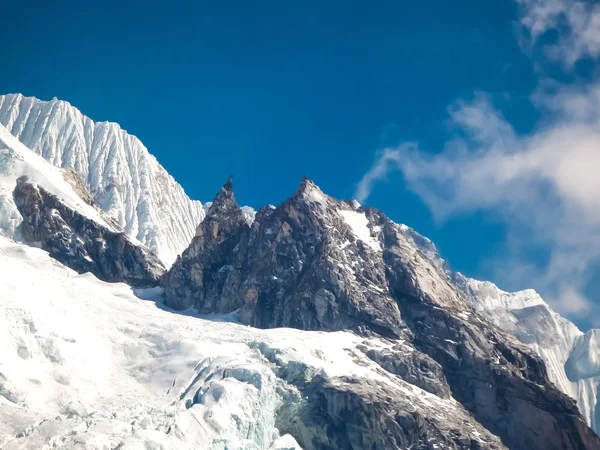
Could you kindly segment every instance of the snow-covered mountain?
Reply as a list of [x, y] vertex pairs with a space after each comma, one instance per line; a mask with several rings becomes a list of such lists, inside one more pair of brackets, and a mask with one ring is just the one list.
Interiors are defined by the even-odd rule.
[[[598, 448], [600, 441], [584, 424], [573, 403], [549, 384], [540, 362], [475, 314], [447, 277], [418, 248], [409, 229], [392, 222], [376, 210], [365, 210], [351, 202], [335, 202], [307, 179], [295, 195], [278, 207], [268, 206], [257, 213], [251, 229], [244, 211], [236, 205], [229, 182], [217, 196], [191, 245], [165, 282], [168, 303], [173, 303], [173, 289], [184, 289], [182, 282], [202, 282], [197, 273], [185, 275], [185, 270], [202, 271], [208, 261], [212, 266], [205, 272], [203, 305], [208, 309], [234, 309], [227, 284], [250, 281], [251, 291], [241, 292], [239, 313], [199, 316], [190, 309], [180, 314], [163, 305], [161, 288], [135, 290], [124, 284], [107, 284], [88, 274], [80, 275], [55, 261], [46, 252], [0, 237], [0, 346], [0, 446], [5, 450], [43, 448], [74, 449], [215, 449], [263, 450], [395, 448], [504, 450], [508, 449], [573, 450]], [[281, 286], [288, 291], [283, 297], [271, 290], [263, 297], [265, 286]], [[334, 286], [343, 284], [348, 296], [339, 299]], [[283, 322], [276, 310], [291, 312]], [[231, 266], [218, 261], [235, 256]], [[220, 285], [227, 295], [214, 295]], [[247, 327], [237, 320], [267, 328]], [[295, 328], [278, 328], [279, 322]]]
[[0, 230], [3, 234], [47, 250], [51, 256], [81, 273], [92, 272], [105, 281], [124, 281], [139, 287], [156, 285], [165, 270], [164, 266], [149, 249], [123, 231], [116, 222], [96, 205], [78, 176], [71, 171], [55, 167], [26, 147], [0, 125]]
[[150, 248], [166, 265], [170, 265], [179, 253], [185, 249], [194, 235], [196, 227], [203, 217], [204, 211], [200, 202], [190, 200], [182, 188], [164, 169], [137, 138], [126, 133], [118, 124], [107, 122], [94, 122], [68, 103], [55, 99], [48, 102], [16, 94], [0, 96], [0, 122], [26, 146], [40, 155], [55, 166], [72, 170], [79, 174], [88, 187], [96, 203], [118, 223], [129, 234]]
[[[211, 203], [192, 202], [140, 143], [113, 124], [95, 124], [70, 105], [59, 101], [45, 102], [16, 95], [0, 97], [0, 397], [0, 449], [237, 449], [241, 450], [362, 449], [594, 450], [600, 448], [600, 440], [585, 424], [584, 419], [599, 430], [596, 395], [600, 376], [600, 331], [584, 333], [552, 310], [533, 290], [505, 293], [491, 283], [473, 280], [452, 272], [431, 241], [374, 209], [329, 197], [307, 178], [284, 203], [255, 210], [237, 205], [230, 179]], [[184, 250], [168, 273], [142, 243], [148, 244], [169, 263]]]
[[117, 231], [118, 227], [110, 218], [104, 215], [102, 211], [85, 202], [77, 191], [75, 183], [70, 183], [67, 172], [51, 165], [45, 160], [33, 152], [11, 135], [5, 127], [0, 124], [0, 227], [6, 235], [18, 238], [18, 227], [21, 223], [22, 219], [14, 200], [13, 193], [19, 177], [25, 176], [33, 183], [42, 187], [51, 193], [58, 196], [70, 208], [79, 212], [88, 218], [112, 231]]

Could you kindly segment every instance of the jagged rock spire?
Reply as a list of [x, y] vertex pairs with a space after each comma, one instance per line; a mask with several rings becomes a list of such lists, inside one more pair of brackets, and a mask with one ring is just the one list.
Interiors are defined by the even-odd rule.
[[302, 194], [310, 190], [315, 189], [313, 188], [319, 189], [316, 185], [311, 179], [306, 176], [303, 176], [301, 180], [300, 184], [296, 191], [294, 195]]
[[[184, 309], [193, 306], [203, 311], [211, 312], [218, 308], [228, 309], [228, 304], [216, 305], [221, 296], [216, 296], [210, 290], [205, 290], [204, 276], [220, 285], [215, 291], [222, 289], [236, 257], [234, 249], [246, 236], [250, 229], [243, 212], [237, 203], [233, 192], [232, 177], [231, 175], [215, 197], [204, 220], [197, 227], [196, 235], [189, 246], [183, 253], [163, 279], [163, 285], [165, 289], [165, 295], [170, 306], [176, 309]], [[217, 266], [223, 270], [216, 276], [210, 271]]]
[[222, 187], [215, 197], [207, 213], [207, 217], [218, 215], [229, 214], [235, 213], [236, 210], [240, 210], [240, 215], [241, 213], [240, 208], [235, 198], [232, 181], [233, 175], [230, 175], [226, 183]]
[[226, 190], [227, 191], [233, 191], [233, 187], [232, 183], [233, 175], [230, 175], [227, 181], [223, 186], [222, 189]]
[[290, 199], [293, 200], [305, 202], [306, 201], [314, 203], [326, 204], [328, 196], [309, 178], [304, 176], [301, 181], [300, 185]]

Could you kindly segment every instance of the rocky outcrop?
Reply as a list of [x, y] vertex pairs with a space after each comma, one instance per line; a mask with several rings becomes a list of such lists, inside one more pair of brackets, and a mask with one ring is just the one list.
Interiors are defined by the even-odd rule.
[[[590, 330], [584, 334], [571, 322], [554, 311], [542, 298], [538, 293], [530, 289], [512, 293], [503, 291], [490, 282], [471, 279], [459, 273], [449, 273], [455, 284], [472, 303], [477, 312], [499, 328], [515, 337], [543, 359], [550, 379], [560, 390], [576, 400], [578, 408], [588, 424], [598, 433], [600, 429], [600, 408], [598, 408], [598, 388], [600, 384], [600, 369], [594, 373], [592, 360], [597, 358], [598, 348], [594, 343], [594, 339], [589, 339], [598, 331]], [[582, 345], [585, 341], [592, 346]]]
[[323, 450], [328, 449], [371, 449], [376, 450], [399, 449], [414, 449], [433, 450], [442, 448], [453, 449], [505, 449], [500, 440], [481, 427], [477, 427], [479, 436], [469, 436], [465, 431], [474, 421], [457, 424], [425, 414], [409, 402], [396, 397], [399, 393], [385, 384], [372, 381], [345, 379], [342, 386], [324, 379], [317, 379], [302, 391], [307, 399], [305, 406], [299, 417], [286, 431], [297, 437], [305, 449]]
[[575, 402], [551, 384], [542, 361], [534, 356], [474, 314], [439, 307], [434, 300], [411, 288], [404, 279], [400, 279], [390, 286], [399, 302], [405, 318], [414, 334], [414, 345], [438, 362], [443, 368], [454, 398], [460, 402], [489, 430], [502, 438], [504, 443], [511, 449], [592, 449], [600, 445], [600, 440], [587, 426], [578, 412]]
[[[291, 327], [307, 330], [352, 330], [366, 338], [385, 339], [403, 346], [419, 356], [396, 358], [390, 350], [366, 350], [365, 354], [388, 372], [408, 383], [442, 398], [451, 394], [481, 424], [511, 449], [568, 450], [600, 448], [600, 440], [586, 425], [579, 414], [574, 401], [558, 391], [550, 382], [541, 360], [487, 321], [478, 316], [438, 263], [423, 253], [406, 227], [395, 224], [378, 211], [347, 201], [337, 201], [325, 195], [310, 180], [305, 179], [295, 194], [278, 207], [266, 207], [257, 212], [254, 222], [249, 226], [235, 201], [230, 181], [221, 189], [191, 244], [163, 279], [167, 305], [177, 309], [194, 307], [203, 312], [227, 313], [237, 310], [243, 323], [262, 328]], [[354, 432], [360, 435], [353, 440], [371, 448], [431, 448], [417, 437], [435, 433], [426, 413], [414, 421], [398, 418], [399, 411], [405, 411], [396, 401], [389, 401], [385, 410], [373, 408], [362, 418], [352, 417], [363, 401], [373, 406], [372, 398], [385, 394], [381, 385], [344, 395], [342, 401], [336, 393], [320, 402], [309, 402], [309, 416], [315, 417], [315, 407], [328, 413], [321, 418], [334, 427], [352, 424]], [[359, 448], [342, 441], [326, 441], [327, 431], [316, 433], [299, 428], [290, 432], [306, 448]], [[389, 433], [393, 427], [399, 428], [396, 441], [378, 442], [367, 437], [367, 433]], [[449, 448], [487, 448], [458, 439]], [[317, 383], [313, 392], [321, 399], [329, 391], [325, 383]], [[389, 414], [398, 419], [383, 426], [379, 421]]]
[[[371, 264], [355, 267], [360, 260], [369, 258], [374, 251], [357, 238], [338, 211], [338, 204], [327, 199], [310, 180], [304, 180], [296, 193], [287, 201], [277, 208], [269, 206], [258, 211], [251, 229], [247, 224], [234, 198], [230, 183], [225, 185], [215, 199], [204, 221], [200, 224], [196, 236], [163, 280], [167, 304], [177, 309], [193, 306], [204, 312], [230, 312], [239, 308], [243, 323], [262, 328], [286, 326], [309, 330], [335, 330], [346, 329], [361, 330], [365, 333], [375, 332], [385, 336], [400, 337], [406, 328], [401, 319], [398, 307], [385, 291], [386, 280], [384, 267]], [[351, 214], [351, 204], [341, 203]], [[363, 285], [373, 289], [361, 289]]]
[[221, 293], [224, 288], [224, 284], [233, 269], [234, 260], [238, 257], [236, 247], [242, 239], [247, 240], [249, 226], [243, 212], [238, 206], [233, 195], [231, 177], [218, 194], [208, 210], [204, 219], [197, 227], [196, 234], [190, 245], [176, 261], [175, 268], [166, 274], [163, 283], [169, 306], [179, 310], [194, 307], [202, 311], [230, 311], [236, 308], [225, 304], [226, 300], [220, 303]]
[[444, 399], [451, 398], [451, 392], [444, 374], [442, 366], [428, 356], [422, 353], [414, 351], [414, 349], [405, 345], [400, 343], [391, 341], [388, 346], [378, 347], [370, 347], [363, 345], [358, 348], [365, 353], [368, 358], [377, 363], [385, 370], [390, 373], [396, 375], [405, 381], [437, 396]]
[[21, 226], [22, 237], [26, 242], [35, 243], [48, 252], [51, 256], [79, 273], [91, 272], [103, 281], [118, 282], [125, 282], [135, 287], [144, 287], [155, 286], [165, 269], [160, 261], [143, 245], [134, 243], [124, 232], [116, 232], [65, 205], [59, 198], [38, 185], [28, 182], [27, 176], [17, 179], [17, 184], [13, 193], [14, 201], [23, 219]]
[[[465, 450], [469, 449], [492, 450], [506, 449], [501, 440], [483, 427], [458, 403], [449, 396], [445, 398], [425, 392], [385, 370], [370, 372], [370, 376], [356, 377], [350, 375], [336, 376], [316, 371], [308, 364], [296, 361], [291, 362], [277, 350], [263, 343], [251, 344], [272, 364], [274, 373], [283, 383], [278, 391], [282, 399], [276, 425], [280, 433], [292, 434], [305, 450], [346, 449], [420, 449], [427, 450], [446, 449]], [[381, 342], [376, 339], [368, 339], [356, 349], [365, 353], [380, 347]], [[368, 364], [363, 355], [355, 353], [353, 362], [367, 368]]]

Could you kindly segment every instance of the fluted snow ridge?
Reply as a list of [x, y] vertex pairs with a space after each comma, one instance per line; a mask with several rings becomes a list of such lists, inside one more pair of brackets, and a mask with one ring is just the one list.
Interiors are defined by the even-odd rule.
[[180, 185], [175, 181], [149, 152], [139, 139], [129, 134], [116, 123], [93, 121], [67, 102], [58, 100], [44, 101], [19, 94], [0, 95], [0, 123], [24, 144], [57, 167], [72, 169], [79, 174], [88, 187], [94, 199], [104, 211], [114, 218], [125, 231], [152, 249], [165, 264], [170, 265], [179, 253], [185, 249], [194, 235], [196, 227], [205, 215], [200, 202], [191, 200]]

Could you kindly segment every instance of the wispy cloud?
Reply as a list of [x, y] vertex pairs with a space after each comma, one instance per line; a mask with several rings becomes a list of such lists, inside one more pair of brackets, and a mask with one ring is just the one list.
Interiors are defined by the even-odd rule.
[[[479, 211], [485, 211], [503, 221], [508, 226], [510, 255], [498, 264], [498, 280], [511, 280], [513, 285], [532, 286], [541, 290], [557, 310], [571, 316], [587, 314], [594, 305], [584, 294], [589, 282], [600, 266], [600, 86], [600, 82], [566, 86], [544, 79], [531, 98], [543, 117], [539, 127], [527, 135], [519, 135], [485, 93], [477, 93], [468, 101], [458, 101], [448, 109], [455, 132], [439, 153], [427, 152], [414, 142], [380, 150], [374, 164], [357, 186], [356, 197], [364, 203], [378, 181], [384, 179], [390, 171], [401, 170], [408, 188], [419, 195], [438, 221]], [[550, 30], [559, 29], [558, 37], [547, 50], [549, 56], [562, 62], [568, 71], [580, 57], [600, 57], [600, 6], [569, 0], [518, 0], [522, 15], [519, 23], [525, 28], [533, 46]], [[529, 251], [542, 247], [548, 255], [546, 263], [532, 265]]]
[[376, 183], [386, 178], [389, 171], [396, 168], [401, 154], [412, 151], [416, 144], [408, 143], [403, 143], [400, 147], [392, 148], [386, 148], [377, 152], [376, 161], [367, 173], [363, 177], [356, 187], [354, 196], [357, 201], [362, 202], [366, 201], [370, 195]]
[[595, 58], [600, 56], [600, 4], [592, 1], [556, 0], [517, 0], [521, 16], [519, 22], [522, 41], [530, 48], [541, 42], [546, 34], [550, 32], [554, 33], [549, 42], [544, 43], [544, 49], [548, 57], [560, 61], [567, 67], [572, 66], [577, 60], [587, 57]]

